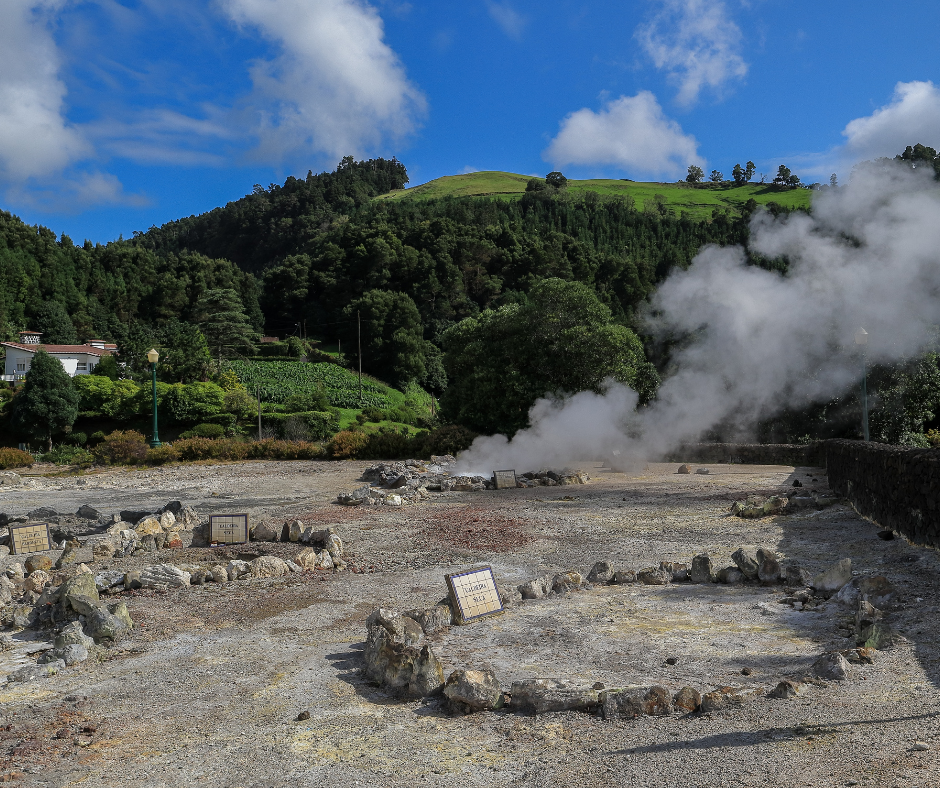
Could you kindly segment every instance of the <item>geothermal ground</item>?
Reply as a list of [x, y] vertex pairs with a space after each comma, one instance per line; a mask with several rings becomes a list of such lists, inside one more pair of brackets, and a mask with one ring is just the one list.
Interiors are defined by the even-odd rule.
[[[354, 489], [365, 464], [295, 462], [195, 466], [139, 471], [114, 470], [77, 477], [34, 477], [33, 487], [0, 490], [0, 509], [13, 517], [43, 505], [67, 513], [86, 503], [106, 512], [155, 509], [177, 498], [203, 514], [248, 511], [253, 518], [334, 526], [346, 545], [351, 572], [300, 572], [281, 578], [122, 594], [137, 625], [130, 640], [55, 676], [0, 688], [0, 781], [27, 786], [375, 786], [655, 786], [661, 788], [887, 786], [935, 788], [940, 782], [940, 562], [937, 552], [877, 538], [878, 528], [843, 505], [750, 521], [729, 516], [730, 502], [747, 494], [791, 491], [794, 478], [810, 489], [825, 490], [824, 471], [806, 468], [709, 465], [709, 475], [677, 475], [677, 465], [653, 465], [636, 477], [589, 467], [589, 485], [439, 494], [417, 507], [342, 507], [332, 503], [338, 493]], [[398, 701], [361, 677], [364, 619], [378, 606], [401, 610], [434, 605], [445, 595], [444, 573], [490, 563], [501, 582], [517, 584], [554, 569], [587, 572], [598, 559], [631, 570], [709, 552], [720, 569], [740, 545], [765, 546], [814, 573], [847, 556], [858, 574], [884, 575], [900, 589], [901, 609], [890, 615], [900, 640], [868, 665], [852, 665], [846, 681], [819, 682], [789, 701], [765, 697], [781, 679], [805, 677], [820, 653], [855, 645], [839, 631], [850, 611], [834, 600], [804, 611], [782, 604], [784, 588], [687, 584], [606, 586], [514, 606], [502, 615], [432, 636], [447, 669], [492, 667], [506, 691], [513, 680], [537, 677], [624, 684], [690, 685], [702, 691], [728, 685], [759, 691], [743, 706], [718, 712], [608, 721], [580, 711], [528, 716], [508, 710], [451, 716], [440, 699]], [[153, 563], [220, 563], [208, 557], [295, 556], [299, 544], [254, 543], [225, 549], [180, 549], [89, 564], [125, 570]], [[26, 659], [22, 633], [14, 650], [2, 653], [1, 673]]]

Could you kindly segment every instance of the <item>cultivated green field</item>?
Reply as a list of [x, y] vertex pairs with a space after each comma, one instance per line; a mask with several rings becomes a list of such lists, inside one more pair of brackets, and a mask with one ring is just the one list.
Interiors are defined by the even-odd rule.
[[[705, 185], [694, 187], [683, 182], [671, 183], [641, 182], [607, 179], [569, 180], [567, 190], [573, 197], [589, 191], [608, 196], [628, 195], [633, 197], [639, 210], [656, 195], [662, 195], [670, 208], [678, 214], [685, 212], [695, 219], [708, 218], [716, 207], [737, 210], [748, 200], [752, 198], [760, 204], [775, 202], [788, 208], [809, 207], [812, 191], [805, 189], [780, 189], [768, 184], [750, 184], [740, 187], [729, 185]], [[504, 172], [479, 172], [463, 175], [445, 176], [412, 188], [392, 192], [376, 199], [431, 199], [449, 196], [484, 196], [512, 199], [522, 196], [530, 176]]]

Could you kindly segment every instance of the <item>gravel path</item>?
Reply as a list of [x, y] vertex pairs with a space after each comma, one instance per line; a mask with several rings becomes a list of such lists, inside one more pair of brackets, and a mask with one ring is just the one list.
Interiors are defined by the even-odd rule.
[[[178, 498], [201, 512], [250, 511], [252, 515], [333, 524], [346, 542], [358, 572], [308, 573], [272, 580], [125, 594], [138, 629], [99, 663], [88, 661], [54, 677], [0, 690], [0, 780], [23, 786], [271, 786], [619, 786], [669, 788], [892, 786], [940, 786], [940, 558], [936, 552], [876, 538], [878, 528], [843, 505], [797, 515], [746, 521], [726, 515], [731, 501], [750, 493], [786, 490], [797, 477], [811, 488], [826, 489], [819, 469], [709, 465], [710, 475], [676, 475], [676, 465], [652, 465], [638, 477], [593, 470], [590, 485], [478, 493], [446, 493], [416, 508], [343, 508], [329, 503], [338, 492], [352, 489], [364, 463], [267, 462], [108, 472], [76, 478], [37, 478], [27, 490], [0, 489], [0, 510], [19, 515], [41, 504], [66, 513], [87, 502], [107, 512], [157, 506]], [[869, 666], [853, 666], [848, 681], [813, 687], [792, 701], [758, 698], [737, 709], [709, 714], [611, 721], [575, 712], [533, 717], [507, 712], [450, 716], [437, 699], [403, 703], [364, 682], [360, 674], [364, 618], [377, 606], [405, 609], [432, 604], [444, 595], [443, 573], [488, 562], [503, 580], [519, 582], [556, 568], [586, 571], [599, 558], [633, 570], [664, 560], [686, 561], [705, 549], [723, 566], [739, 545], [765, 545], [814, 572], [846, 556], [860, 574], [885, 574], [901, 591], [903, 607], [891, 620], [903, 639]], [[836, 632], [843, 610], [834, 602], [800, 613], [778, 602], [783, 593], [764, 588], [678, 585], [666, 587], [610, 587], [528, 604], [491, 619], [435, 637], [448, 666], [493, 666], [506, 690], [512, 678], [535, 675], [624, 683], [768, 688], [785, 675], [802, 675], [815, 654], [852, 645]], [[297, 553], [291, 544], [255, 544], [221, 551], [224, 556]], [[188, 548], [159, 554], [175, 563], [206, 561], [211, 551]], [[117, 569], [141, 563], [136, 558], [108, 563]], [[928, 751], [912, 750], [915, 739], [929, 743]]]

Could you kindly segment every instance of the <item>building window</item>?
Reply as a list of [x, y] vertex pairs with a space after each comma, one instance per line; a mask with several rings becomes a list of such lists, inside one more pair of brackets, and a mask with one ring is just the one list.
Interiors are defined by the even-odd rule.
[[16, 371], [21, 372], [27, 371], [26, 370], [26, 362], [24, 361], [20, 361], [16, 362]]
[[77, 371], [87, 371], [88, 367], [88, 366], [87, 362], [78, 362], [77, 365]]

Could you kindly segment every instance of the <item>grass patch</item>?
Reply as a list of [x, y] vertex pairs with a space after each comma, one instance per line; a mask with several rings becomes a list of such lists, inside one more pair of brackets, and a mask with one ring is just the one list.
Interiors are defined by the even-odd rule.
[[[646, 202], [658, 194], [664, 197], [668, 206], [677, 214], [686, 213], [693, 219], [708, 219], [717, 207], [739, 213], [744, 204], [751, 198], [763, 206], [773, 201], [786, 208], [810, 208], [812, 191], [805, 189], [781, 189], [770, 184], [748, 184], [744, 186], [703, 184], [698, 186], [692, 186], [683, 182], [671, 183], [641, 182], [610, 179], [591, 179], [587, 180], [569, 180], [567, 190], [571, 196], [579, 196], [586, 192], [594, 192], [603, 196], [630, 196], [635, 200], [637, 209], [642, 210]], [[523, 194], [530, 176], [504, 172], [481, 172], [464, 175], [445, 176], [413, 188], [391, 192], [375, 199], [432, 199], [445, 197], [482, 196], [516, 199]]]

